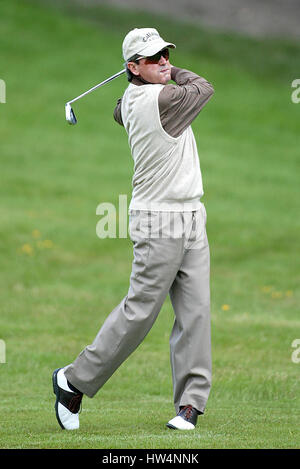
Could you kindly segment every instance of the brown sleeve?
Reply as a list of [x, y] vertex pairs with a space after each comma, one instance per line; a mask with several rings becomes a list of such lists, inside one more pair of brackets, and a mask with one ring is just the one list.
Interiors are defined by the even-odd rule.
[[165, 86], [160, 93], [158, 102], [162, 126], [167, 133], [173, 137], [178, 137], [193, 121], [206, 104], [211, 98], [214, 92], [213, 86], [202, 77], [188, 70], [172, 67], [171, 72], [171, 78], [177, 85], [171, 84]]
[[122, 119], [121, 110], [121, 106], [122, 98], [119, 98], [117, 102], [117, 104], [114, 110], [114, 113], [113, 113], [115, 121], [121, 125], [123, 126], [124, 125]]

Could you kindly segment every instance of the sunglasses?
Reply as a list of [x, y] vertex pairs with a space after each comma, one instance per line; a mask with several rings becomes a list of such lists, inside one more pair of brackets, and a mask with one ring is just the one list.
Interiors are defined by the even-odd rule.
[[170, 55], [168, 47], [149, 57], [141, 57], [138, 59], [136, 60], [139, 60], [143, 58], [145, 59], [145, 64], [156, 64], [160, 61], [161, 57], [163, 57], [167, 60], [168, 60]]

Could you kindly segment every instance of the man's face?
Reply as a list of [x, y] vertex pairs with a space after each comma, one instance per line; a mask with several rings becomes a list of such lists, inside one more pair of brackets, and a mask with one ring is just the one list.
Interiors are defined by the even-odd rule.
[[171, 66], [168, 58], [165, 58], [162, 54], [156, 64], [147, 58], [139, 59], [138, 63], [133, 62], [129, 62], [128, 65], [130, 70], [135, 76], [139, 76], [149, 83], [157, 84], [161, 84], [166, 85], [171, 79]]

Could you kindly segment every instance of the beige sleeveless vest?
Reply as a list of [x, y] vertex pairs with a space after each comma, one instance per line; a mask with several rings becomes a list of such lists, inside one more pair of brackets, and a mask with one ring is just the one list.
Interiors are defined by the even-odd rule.
[[178, 138], [171, 137], [162, 127], [159, 113], [158, 96], [164, 85], [156, 84], [138, 86], [130, 84], [124, 93], [121, 110], [123, 123], [127, 133], [129, 144], [134, 162], [134, 175], [132, 181], [133, 190], [129, 210], [174, 211], [190, 211], [199, 209], [201, 205], [200, 200], [203, 194], [202, 180], [197, 149], [193, 132], [190, 125]]

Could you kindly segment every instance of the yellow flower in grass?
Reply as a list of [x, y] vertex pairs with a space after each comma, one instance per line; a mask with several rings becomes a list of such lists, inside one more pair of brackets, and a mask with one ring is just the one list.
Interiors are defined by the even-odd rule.
[[39, 230], [36, 229], [32, 231], [32, 235], [34, 239], [35, 238], [36, 239], [41, 237], [41, 234]]
[[283, 295], [281, 291], [274, 291], [271, 293], [271, 297], [274, 299], [277, 299], [282, 298]]
[[262, 292], [265, 293], [270, 293], [273, 287], [271, 286], [263, 286], [261, 289]]
[[293, 291], [291, 290], [287, 290], [285, 293], [286, 297], [290, 297], [293, 296]]
[[27, 243], [22, 246], [21, 250], [24, 254], [31, 255], [33, 254], [33, 247], [29, 244]]
[[227, 304], [223, 304], [221, 308], [222, 308], [223, 311], [229, 311], [230, 310], [230, 306]]
[[46, 240], [43, 241], [43, 244], [46, 249], [50, 249], [53, 248], [54, 244], [51, 240], [46, 239]]
[[47, 239], [48, 240], [41, 240], [37, 241], [37, 245], [39, 249], [49, 249], [53, 248], [54, 244], [52, 241]]

